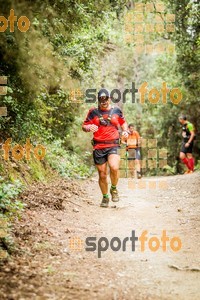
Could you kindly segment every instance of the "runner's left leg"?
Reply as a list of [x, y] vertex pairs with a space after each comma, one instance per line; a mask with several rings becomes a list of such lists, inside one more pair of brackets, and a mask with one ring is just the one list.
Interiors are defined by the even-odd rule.
[[117, 154], [110, 154], [108, 157], [108, 162], [110, 169], [110, 174], [111, 184], [114, 186], [116, 186], [118, 182], [119, 176], [119, 172], [120, 156]]
[[189, 167], [190, 170], [194, 171], [194, 159], [192, 153], [187, 153], [187, 155]]
[[103, 195], [106, 194], [108, 194], [108, 189], [107, 172], [107, 162], [103, 164], [100, 164], [102, 165], [96, 164], [96, 166], [98, 171], [99, 177], [99, 184], [101, 191]]
[[119, 170], [120, 156], [117, 154], [110, 154], [108, 157], [108, 162], [110, 169], [111, 187], [110, 192], [112, 197], [112, 201], [114, 202], [118, 202], [119, 201], [119, 197], [117, 188], [116, 187], [118, 182], [119, 176]]

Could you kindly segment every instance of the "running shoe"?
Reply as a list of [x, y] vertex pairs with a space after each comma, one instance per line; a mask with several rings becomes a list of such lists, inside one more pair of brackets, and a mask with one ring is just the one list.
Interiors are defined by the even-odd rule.
[[110, 192], [112, 197], [112, 201], [114, 202], [118, 202], [119, 201], [119, 197], [117, 189], [112, 189], [111, 187]]
[[101, 201], [100, 207], [105, 207], [106, 209], [109, 205], [109, 198], [107, 198], [103, 197], [102, 202]]

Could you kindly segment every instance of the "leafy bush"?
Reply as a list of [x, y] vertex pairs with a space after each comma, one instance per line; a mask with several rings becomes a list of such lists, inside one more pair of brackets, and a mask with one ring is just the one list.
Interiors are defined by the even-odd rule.
[[[18, 180], [17, 180], [13, 183], [6, 183], [8, 182], [1, 183], [0, 190], [0, 217], [4, 217], [2, 216], [5, 215], [9, 217], [15, 216], [15, 215], [19, 216], [19, 211], [23, 210], [24, 206], [24, 204], [20, 201], [16, 200], [17, 195], [21, 192], [23, 188], [22, 183]], [[0, 180], [1, 182], [1, 177]]]
[[59, 139], [50, 145], [50, 151], [47, 151], [46, 159], [52, 168], [58, 171], [61, 175], [62, 176], [67, 178], [70, 177], [81, 178], [85, 178], [91, 175], [93, 171], [94, 167], [89, 167], [86, 163], [87, 155], [88, 157], [88, 152], [85, 152], [83, 156], [81, 157], [79, 156], [74, 152], [69, 151], [62, 148], [62, 143]]
[[[16, 200], [17, 195], [22, 191], [23, 187], [20, 181], [18, 180], [17, 180], [13, 183], [7, 182], [1, 183], [0, 190], [0, 258], [6, 258], [8, 254], [7, 253], [11, 254], [15, 247], [14, 243], [10, 234], [10, 230], [12, 218], [15, 216], [19, 217], [20, 215], [19, 216], [20, 211], [22, 211], [25, 205], [20, 201]], [[3, 181], [1, 176], [0, 178], [0, 182]]]

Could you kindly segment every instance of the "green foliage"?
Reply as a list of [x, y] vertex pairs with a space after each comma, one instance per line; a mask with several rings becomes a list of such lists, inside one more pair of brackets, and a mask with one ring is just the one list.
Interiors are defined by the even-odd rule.
[[45, 170], [44, 172], [44, 167], [41, 161], [39, 161], [36, 159], [32, 158], [28, 163], [28, 165], [30, 168], [30, 173], [32, 180], [37, 181], [43, 181], [43, 182], [45, 181], [47, 176]]
[[24, 204], [16, 199], [17, 195], [22, 191], [23, 187], [20, 181], [17, 180], [13, 183], [5, 182], [1, 183], [0, 190], [0, 217], [2, 217], [2, 215], [5, 215], [9, 217], [18, 216], [19, 216], [19, 212], [23, 210], [25, 204]]
[[175, 40], [177, 48], [177, 62], [176, 66], [178, 71], [181, 76], [181, 81], [187, 89], [188, 94], [189, 92], [190, 103], [196, 102], [196, 107], [194, 108], [199, 110], [199, 106], [196, 100], [199, 96], [200, 82], [198, 79], [199, 75], [200, 53], [199, 42], [199, 17], [200, 3], [199, 1], [185, 0], [181, 1], [179, 0], [173, 1], [169, 0], [169, 2], [176, 13], [176, 35]]
[[[75, 115], [79, 112], [78, 106], [75, 107], [67, 101], [69, 90], [80, 86], [80, 82], [87, 78], [92, 77], [94, 69], [97, 65], [109, 38], [109, 32], [113, 22], [122, 10], [126, 1], [87, 1], [83, 0], [73, 1], [69, 0], [63, 1], [59, 0], [53, 1], [29, 1], [23, 0], [20, 4], [14, 3], [15, 12], [16, 16], [25, 15], [30, 19], [31, 27], [26, 33], [20, 33], [15, 26], [14, 34], [7, 30], [1, 34], [0, 47], [0, 75], [8, 76], [8, 94], [1, 97], [0, 106], [7, 106], [8, 112], [8, 117], [0, 118], [0, 136], [6, 138], [11, 137], [15, 140], [20, 139], [24, 140], [28, 137], [49, 140], [60, 138], [65, 140], [75, 119]], [[10, 11], [11, 3], [0, 0], [3, 15], [8, 16]]]
[[57, 140], [52, 143], [49, 147], [50, 151], [48, 151], [46, 158], [51, 167], [59, 172], [62, 176], [67, 178], [71, 177], [76, 178], [85, 178], [91, 175], [93, 170], [93, 168], [87, 166], [86, 161], [88, 153], [87, 152], [83, 153], [81, 158], [74, 152], [63, 149], [61, 140]]
[[5, 254], [5, 258], [7, 257], [7, 253], [11, 254], [14, 250], [15, 246], [12, 238], [10, 234], [11, 224], [10, 222], [16, 217], [20, 218], [19, 217], [25, 206], [25, 204], [20, 201], [16, 198], [21, 191], [23, 190], [23, 186], [20, 181], [16, 180], [14, 183], [6, 182], [2, 182], [3, 180], [1, 176], [0, 179], [0, 184], [1, 182], [0, 189], [0, 257], [3, 253]]

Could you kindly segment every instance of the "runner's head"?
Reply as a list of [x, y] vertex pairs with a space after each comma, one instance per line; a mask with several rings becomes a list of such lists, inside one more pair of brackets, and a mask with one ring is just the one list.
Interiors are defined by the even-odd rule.
[[132, 133], [133, 132], [135, 128], [133, 123], [130, 123], [128, 126], [129, 132]]
[[101, 89], [100, 91], [99, 89], [98, 96], [98, 105], [100, 109], [105, 110], [103, 109], [108, 109], [110, 105], [110, 94], [108, 90], [106, 89]]
[[185, 115], [181, 115], [180, 117], [179, 115], [179, 121], [181, 124], [185, 124], [187, 121], [187, 117]]

